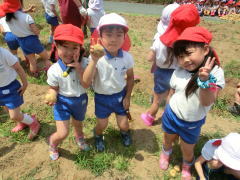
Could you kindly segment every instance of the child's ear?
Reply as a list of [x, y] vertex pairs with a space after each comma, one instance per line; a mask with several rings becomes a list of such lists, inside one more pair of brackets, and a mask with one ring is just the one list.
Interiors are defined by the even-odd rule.
[[210, 49], [209, 45], [205, 44], [207, 45], [204, 45], [204, 56], [205, 56], [209, 53]]

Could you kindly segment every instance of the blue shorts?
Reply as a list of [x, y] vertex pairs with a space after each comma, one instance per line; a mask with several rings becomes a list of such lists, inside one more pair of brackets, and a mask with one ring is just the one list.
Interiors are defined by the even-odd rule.
[[50, 24], [52, 26], [58, 26], [59, 24], [58, 20], [56, 16], [54, 17], [49, 16], [46, 12], [45, 14], [45, 18], [48, 24]]
[[25, 55], [34, 54], [38, 54], [44, 51], [44, 48], [41, 43], [38, 37], [39, 36], [34, 35], [30, 35], [30, 36], [20, 38], [19, 36], [18, 39], [19, 44]]
[[170, 89], [170, 80], [173, 73], [174, 69], [166, 69], [157, 67], [156, 71], [154, 73], [154, 92], [158, 94], [164, 93], [166, 91]]
[[66, 97], [58, 94], [57, 101], [53, 108], [54, 114], [54, 119], [58, 121], [70, 120], [71, 115], [75, 120], [83, 121], [85, 117], [86, 111], [87, 110], [88, 98], [87, 94], [83, 94], [79, 97]]
[[112, 95], [107, 95], [99, 94], [95, 93], [95, 114], [97, 118], [101, 118], [102, 119], [107, 118], [109, 117], [111, 113], [115, 113], [118, 115], [126, 115], [126, 111], [123, 106], [123, 100], [126, 94], [126, 90], [125, 89], [120, 92]]
[[172, 110], [168, 103], [165, 109], [162, 118], [162, 127], [165, 132], [169, 134], [178, 134], [186, 143], [191, 144], [196, 144], [198, 140], [202, 126], [205, 122], [206, 117], [205, 117], [201, 120], [194, 122], [189, 122], [179, 119]]
[[8, 46], [10, 50], [17, 50], [19, 48], [19, 44], [17, 39], [17, 35], [16, 37], [12, 32], [6, 32], [4, 36], [4, 39]]
[[22, 105], [24, 101], [23, 100], [23, 96], [20, 95], [18, 91], [18, 90], [21, 86], [21, 85], [18, 80], [14, 80], [14, 81], [9, 84], [9, 85], [2, 87], [0, 87], [0, 106], [5, 106], [9, 108], [10, 109], [14, 109]]

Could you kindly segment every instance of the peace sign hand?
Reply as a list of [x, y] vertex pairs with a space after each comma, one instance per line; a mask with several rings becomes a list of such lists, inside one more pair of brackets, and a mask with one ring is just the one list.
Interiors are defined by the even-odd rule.
[[208, 57], [208, 58], [204, 66], [199, 69], [199, 73], [198, 75], [200, 80], [203, 81], [207, 81], [209, 78], [210, 71], [211, 71], [215, 61], [215, 57]]

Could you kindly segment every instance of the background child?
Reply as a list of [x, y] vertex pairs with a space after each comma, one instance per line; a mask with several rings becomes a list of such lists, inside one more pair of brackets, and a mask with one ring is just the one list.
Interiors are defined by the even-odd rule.
[[38, 76], [38, 73], [36, 61], [35, 54], [39, 54], [44, 61], [45, 63], [45, 68], [48, 69], [51, 64], [50, 63], [47, 52], [41, 44], [38, 37], [39, 33], [39, 31], [34, 22], [34, 21], [30, 15], [23, 12], [19, 10], [20, 8], [20, 3], [14, 2], [10, 3], [6, 0], [2, 6], [1, 7], [1, 12], [0, 16], [2, 16], [6, 15], [6, 21], [12, 33], [16, 35], [18, 39], [19, 44], [25, 55], [29, 61], [30, 65], [30, 71], [33, 75], [34, 76]]
[[88, 21], [88, 25], [90, 29], [90, 30], [92, 34], [98, 25], [100, 19], [105, 13], [103, 6], [103, 0], [90, 0], [88, 4], [88, 7], [87, 12], [89, 20]]
[[61, 20], [57, 13], [55, 8], [56, 6], [56, 0], [41, 0], [45, 9], [45, 18], [48, 24], [50, 24], [51, 28], [51, 34], [49, 38], [49, 41], [47, 42], [52, 43], [53, 41], [53, 35], [54, 31], [59, 24], [58, 20], [59, 21], [61, 22]]
[[229, 176], [228, 177], [229, 180], [234, 180], [240, 179], [240, 134], [236, 133], [230, 133], [225, 137], [221, 139], [214, 139], [210, 140], [206, 143], [202, 149], [201, 156], [198, 157], [195, 163], [195, 168], [197, 172], [199, 177], [197, 177], [197, 179], [204, 180], [208, 180], [210, 179], [210, 175], [214, 173], [219, 173], [223, 171], [227, 174], [232, 175], [235, 177]]
[[193, 26], [197, 25], [200, 21], [199, 15], [195, 5], [191, 4], [187, 4], [179, 7], [174, 6], [172, 7], [176, 9], [169, 15], [171, 17], [170, 24], [166, 31], [159, 37], [154, 41], [153, 45], [149, 54], [149, 61], [156, 61], [156, 65], [157, 67], [154, 73], [154, 83], [153, 102], [151, 106], [146, 113], [141, 114], [142, 119], [146, 125], [151, 126], [155, 118], [159, 108], [159, 106], [168, 95], [170, 87], [169, 82], [173, 72], [177, 67], [177, 62], [170, 48], [174, 37], [177, 37], [177, 33], [181, 33], [185, 28], [189, 26]]
[[[57, 160], [59, 156], [57, 147], [67, 136], [69, 132], [69, 128], [70, 118], [72, 115], [72, 123], [74, 130], [74, 134], [76, 142], [81, 150], [88, 150], [89, 148], [85, 141], [83, 131], [82, 121], [84, 120], [86, 111], [87, 109], [88, 99], [85, 88], [89, 87], [82, 81], [83, 69], [86, 65], [86, 61], [79, 62], [79, 59], [82, 60], [83, 52], [83, 48], [82, 48], [84, 37], [82, 30], [79, 28], [70, 24], [60, 24], [56, 29], [54, 33], [54, 41], [55, 41], [59, 59], [56, 63], [52, 65], [48, 71], [48, 76], [47, 83], [51, 86], [48, 93], [54, 97], [51, 99], [46, 98], [46, 103], [50, 105], [54, 105], [54, 117], [56, 124], [57, 131], [49, 137], [49, 146], [50, 158], [53, 160]], [[68, 66], [74, 67], [73, 68], [70, 73], [67, 77], [63, 77], [63, 72], [66, 70]]]
[[7, 23], [6, 22], [6, 18], [4, 17], [3, 16], [0, 20], [0, 30], [4, 37], [4, 41], [6, 42], [9, 49], [13, 55], [17, 56], [17, 51], [19, 47], [19, 44], [17, 38], [11, 31]]
[[240, 116], [240, 82], [239, 84], [238, 82], [236, 91], [235, 96], [235, 100], [234, 105], [228, 108], [228, 111], [235, 115], [236, 115]]
[[124, 18], [114, 13], [103, 15], [103, 17], [100, 20], [98, 28], [100, 36], [100, 40], [105, 50], [106, 55], [99, 59], [95, 57], [95, 54], [91, 55], [91, 60], [85, 71], [84, 76], [85, 82], [91, 82], [93, 77], [93, 88], [95, 92], [95, 114], [97, 118], [97, 122], [96, 126], [94, 130], [95, 144], [97, 150], [102, 152], [105, 148], [103, 137], [103, 132], [107, 127], [108, 123], [108, 119], [112, 112], [116, 114], [117, 123], [120, 129], [121, 133], [122, 139], [124, 146], [129, 146], [132, 142], [130, 134], [129, 127], [128, 119], [126, 115], [126, 110], [128, 110], [130, 105], [130, 100], [134, 82], [134, 77], [133, 68], [134, 62], [132, 56], [127, 52], [122, 50], [121, 48], [124, 42], [125, 36], [128, 31], [128, 27], [126, 22]]
[[[31, 140], [36, 136], [40, 128], [40, 124], [39, 123], [33, 115], [32, 117], [27, 114], [23, 114], [20, 109], [20, 106], [24, 103], [23, 100], [23, 95], [26, 89], [28, 84], [27, 82], [26, 75], [17, 58], [11, 53], [7, 50], [2, 48], [0, 48], [0, 102], [0, 106], [4, 106], [7, 108], [10, 118], [18, 123], [16, 127], [12, 129], [12, 132], [17, 132], [23, 129], [29, 125], [30, 131], [27, 137]], [[22, 86], [17, 79], [18, 74], [21, 80], [22, 84]]]
[[170, 81], [171, 89], [170, 93], [172, 95], [162, 117], [162, 127], [164, 132], [163, 145], [160, 157], [160, 168], [164, 170], [168, 168], [170, 156], [172, 152], [172, 144], [176, 138], [180, 137], [180, 144], [183, 157], [182, 172], [182, 179], [186, 180], [191, 179], [191, 175], [190, 168], [194, 161], [194, 147], [197, 142], [201, 130], [201, 126], [205, 123], [206, 115], [217, 98], [219, 91], [223, 88], [225, 83], [223, 70], [219, 66], [219, 61], [216, 54], [209, 45], [212, 39], [211, 33], [207, 30], [201, 27], [189, 27], [184, 30], [174, 43], [173, 48], [174, 54], [177, 58], [180, 68], [176, 69], [173, 74]]

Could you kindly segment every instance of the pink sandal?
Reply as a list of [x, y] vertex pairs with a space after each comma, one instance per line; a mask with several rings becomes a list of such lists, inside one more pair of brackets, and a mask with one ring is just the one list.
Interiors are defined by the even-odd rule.
[[192, 179], [191, 174], [191, 166], [185, 163], [183, 163], [182, 166], [182, 170], [181, 175], [182, 173], [181, 178], [183, 180], [191, 180]]
[[161, 152], [159, 161], [159, 165], [160, 169], [165, 170], [167, 170], [169, 165], [170, 155], [168, 155], [163, 152]]
[[27, 125], [23, 123], [19, 122], [18, 122], [16, 126], [10, 131], [14, 133], [17, 132], [18, 132], [22, 130], [27, 127]]
[[148, 113], [142, 113], [141, 116], [141, 118], [146, 125], [148, 126], [152, 126], [153, 122], [155, 118]]
[[40, 129], [40, 124], [36, 118], [35, 116], [32, 116], [33, 121], [32, 124], [29, 125], [30, 131], [28, 135], [28, 138], [31, 140], [33, 140], [37, 135]]

